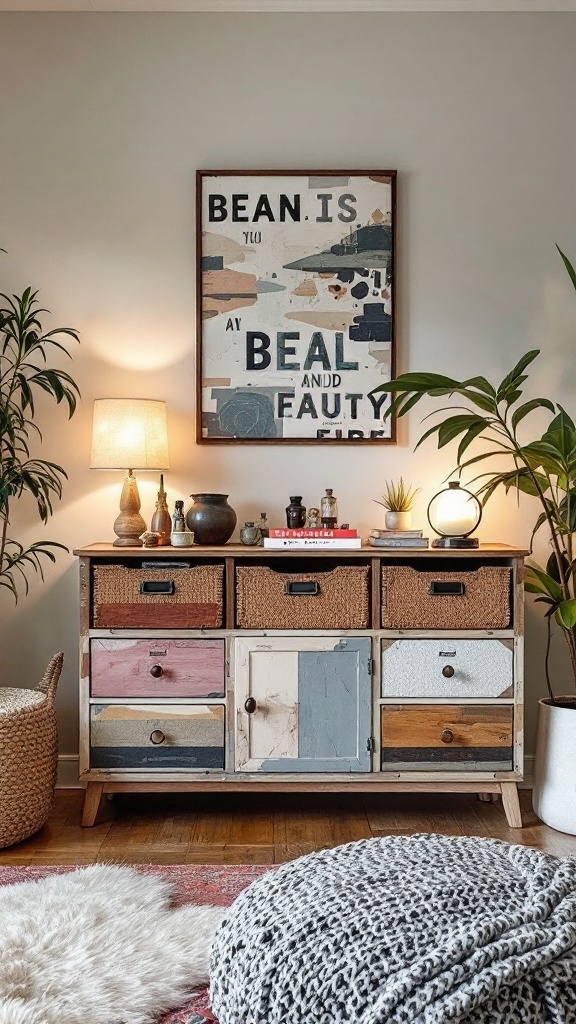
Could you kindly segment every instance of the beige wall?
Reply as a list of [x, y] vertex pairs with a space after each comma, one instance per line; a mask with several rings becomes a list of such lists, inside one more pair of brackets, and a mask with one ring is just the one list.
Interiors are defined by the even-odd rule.
[[[576, 14], [383, 14], [379, 15], [37, 14], [0, 14], [0, 244], [10, 251], [0, 262], [2, 291], [37, 285], [56, 322], [77, 326], [83, 338], [72, 369], [84, 392], [80, 414], [68, 425], [60, 408], [41, 410], [45, 433], [44, 453], [67, 466], [70, 478], [63, 502], [43, 535], [71, 546], [110, 538], [121, 480], [88, 470], [91, 400], [101, 396], [148, 396], [168, 399], [173, 467], [167, 477], [170, 502], [195, 490], [226, 490], [242, 521], [266, 509], [277, 524], [291, 492], [313, 505], [326, 485], [336, 489], [342, 517], [366, 529], [378, 522], [381, 482], [400, 474], [423, 487], [418, 518], [453, 461], [430, 446], [412, 455], [419, 417], [412, 414], [396, 448], [195, 447], [193, 420], [194, 356], [194, 170], [199, 167], [394, 167], [399, 169], [398, 336], [400, 369], [432, 369], [462, 375], [482, 372], [498, 380], [527, 347], [543, 347], [532, 389], [574, 406], [576, 302], [553, 246], [556, 241], [576, 259], [576, 60]], [[7, 598], [0, 599], [0, 677], [5, 684], [32, 685], [53, 650], [64, 648], [67, 662], [59, 696], [62, 751], [76, 752], [77, 571], [73, 555], [65, 555], [15, 611]], [[481, 526], [482, 539], [527, 544], [534, 510], [511, 499], [491, 502]], [[528, 615], [529, 705], [541, 689], [542, 624], [530, 608]], [[40, 537], [31, 506], [22, 501], [15, 524], [23, 541]], [[145, 516], [153, 511], [155, 480], [140, 478]]]

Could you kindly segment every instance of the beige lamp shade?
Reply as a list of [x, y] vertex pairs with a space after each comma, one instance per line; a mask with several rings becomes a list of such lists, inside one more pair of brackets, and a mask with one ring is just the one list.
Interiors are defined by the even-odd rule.
[[118, 469], [161, 470], [169, 468], [166, 402], [157, 400], [112, 398], [114, 399], [95, 399], [94, 404], [92, 442], [90, 466], [95, 469]]

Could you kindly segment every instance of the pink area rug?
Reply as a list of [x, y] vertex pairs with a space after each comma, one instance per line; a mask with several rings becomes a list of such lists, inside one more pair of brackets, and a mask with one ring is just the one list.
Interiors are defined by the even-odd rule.
[[[158, 874], [174, 885], [174, 905], [189, 903], [228, 906], [240, 892], [254, 880], [273, 868], [267, 866], [187, 865], [156, 866], [152, 865], [132, 865], [135, 869], [145, 874]], [[191, 998], [185, 1005], [162, 1016], [158, 1024], [203, 1024], [207, 1021], [215, 1023], [216, 1019], [210, 1012], [207, 989], [203, 987], [193, 992]], [[38, 866], [17, 866], [13, 867], [0, 867], [0, 886], [39, 879], [49, 874], [62, 873], [75, 870], [74, 866], [43, 867]]]

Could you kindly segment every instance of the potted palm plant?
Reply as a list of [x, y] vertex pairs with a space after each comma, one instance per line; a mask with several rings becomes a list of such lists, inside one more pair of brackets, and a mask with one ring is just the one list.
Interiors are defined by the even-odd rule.
[[[440, 449], [457, 440], [456, 468], [459, 474], [474, 472], [470, 485], [476, 483], [476, 492], [484, 506], [497, 489], [514, 490], [534, 498], [539, 510], [534, 523], [531, 546], [538, 531], [546, 530], [550, 554], [543, 565], [530, 560], [526, 567], [525, 588], [544, 609], [548, 637], [544, 666], [548, 697], [540, 702], [534, 795], [534, 810], [549, 826], [576, 835], [576, 788], [565, 781], [576, 777], [576, 552], [574, 545], [576, 526], [576, 425], [566, 410], [547, 398], [524, 398], [527, 370], [540, 353], [536, 349], [526, 353], [498, 385], [492, 385], [483, 375], [461, 380], [434, 373], [406, 373], [374, 390], [391, 394], [391, 400], [386, 415], [405, 415], [425, 396], [440, 398], [457, 396], [461, 404], [445, 406], [436, 411], [441, 417], [421, 435], [416, 447], [432, 436]], [[572, 673], [570, 684], [550, 679], [549, 658], [553, 620], [567, 645]], [[526, 439], [529, 414], [544, 409], [552, 416], [544, 432]], [[575, 290], [576, 270], [565, 254], [558, 249]], [[476, 441], [484, 441], [482, 452], [472, 453]]]
[[[28, 594], [30, 574], [38, 573], [42, 579], [45, 560], [54, 562], [58, 548], [66, 550], [62, 544], [42, 539], [24, 546], [12, 533], [11, 510], [15, 502], [26, 494], [34, 499], [40, 519], [45, 524], [53, 511], [53, 501], [62, 496], [62, 481], [67, 475], [62, 466], [32, 454], [32, 446], [43, 439], [36, 421], [36, 399], [42, 393], [67, 407], [69, 418], [74, 413], [79, 392], [76, 383], [65, 370], [50, 366], [49, 357], [55, 350], [70, 355], [58, 339], [64, 335], [78, 341], [78, 333], [68, 328], [57, 328], [44, 333], [40, 318], [46, 311], [39, 306], [36, 293], [28, 287], [21, 296], [0, 294], [0, 590], [7, 590], [17, 602], [20, 591]], [[52, 804], [57, 770], [57, 729], [54, 700], [63, 657], [60, 652], [52, 658], [44, 677], [36, 690], [0, 688], [0, 848], [28, 838], [46, 822]]]
[[37, 302], [37, 293], [28, 288], [20, 296], [0, 295], [0, 587], [9, 591], [17, 602], [20, 591], [28, 592], [30, 573], [36, 572], [43, 578], [43, 560], [56, 561], [55, 549], [67, 549], [55, 541], [39, 540], [25, 546], [11, 535], [10, 522], [11, 504], [27, 493], [34, 499], [41, 522], [46, 523], [53, 510], [53, 501], [62, 497], [62, 481], [67, 477], [63, 467], [51, 461], [31, 456], [31, 445], [43, 439], [36, 421], [35, 401], [40, 393], [47, 394], [59, 404], [63, 403], [71, 417], [75, 411], [79, 389], [70, 375], [62, 369], [51, 367], [48, 362], [49, 353], [54, 350], [70, 355], [58, 339], [65, 335], [78, 342], [78, 333], [70, 328], [57, 328], [44, 333], [40, 318], [46, 312]]

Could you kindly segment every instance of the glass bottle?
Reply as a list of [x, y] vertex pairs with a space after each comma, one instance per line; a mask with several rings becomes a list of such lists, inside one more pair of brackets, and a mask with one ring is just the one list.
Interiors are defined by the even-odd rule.
[[261, 512], [260, 519], [257, 524], [260, 531], [260, 536], [262, 540], [266, 537], [266, 539], [269, 535], [269, 527], [267, 518], [267, 514], [265, 512]]
[[172, 526], [173, 532], [184, 532], [186, 529], [186, 524], [183, 510], [184, 506], [184, 500], [177, 500], [175, 503], [175, 509], [173, 517], [173, 524]]
[[336, 527], [338, 514], [337, 505], [337, 500], [331, 488], [327, 488], [324, 495], [321, 499], [321, 523], [323, 528], [332, 528]]

